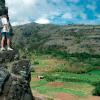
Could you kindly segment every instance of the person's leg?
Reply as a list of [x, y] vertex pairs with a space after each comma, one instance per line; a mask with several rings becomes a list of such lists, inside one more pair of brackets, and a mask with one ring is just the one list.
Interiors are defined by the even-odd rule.
[[1, 40], [1, 48], [4, 48], [5, 37], [3, 36]]
[[4, 46], [5, 42], [5, 32], [2, 32], [1, 35], [2, 35], [1, 44], [1, 51], [5, 50]]
[[10, 32], [7, 32], [7, 50], [14, 50], [10, 47], [11, 45], [11, 36]]
[[7, 38], [7, 47], [10, 47], [10, 42], [11, 42], [10, 38]]

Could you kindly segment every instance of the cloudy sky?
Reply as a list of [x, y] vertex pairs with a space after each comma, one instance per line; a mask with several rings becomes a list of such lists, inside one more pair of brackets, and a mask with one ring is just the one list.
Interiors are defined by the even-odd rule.
[[9, 8], [9, 12], [10, 20], [13, 26], [14, 25], [24, 24], [26, 23], [35, 22], [41, 24], [50, 24], [48, 23], [57, 24], [73, 24], [71, 23], [80, 24], [100, 24], [100, 0], [6, 0], [6, 4]]

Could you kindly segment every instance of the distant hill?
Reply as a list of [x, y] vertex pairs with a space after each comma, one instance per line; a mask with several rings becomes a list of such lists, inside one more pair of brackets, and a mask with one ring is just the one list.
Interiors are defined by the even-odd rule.
[[36, 49], [41, 50], [52, 50], [65, 51], [69, 53], [83, 53], [96, 54], [100, 54], [100, 25], [54, 25], [50, 24], [44, 25], [33, 23], [28, 24], [19, 26], [13, 27], [14, 33], [15, 34], [13, 38], [13, 43], [16, 47], [21, 48], [23, 48], [27, 50], [32, 50]]

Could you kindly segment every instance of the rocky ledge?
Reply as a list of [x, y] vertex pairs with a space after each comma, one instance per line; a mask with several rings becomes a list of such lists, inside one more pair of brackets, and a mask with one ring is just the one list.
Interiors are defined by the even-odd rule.
[[35, 100], [32, 94], [30, 87], [31, 72], [30, 69], [30, 61], [28, 59], [22, 58], [19, 56], [19, 52], [16, 50], [12, 50], [14, 51], [8, 51], [0, 52], [0, 100]]

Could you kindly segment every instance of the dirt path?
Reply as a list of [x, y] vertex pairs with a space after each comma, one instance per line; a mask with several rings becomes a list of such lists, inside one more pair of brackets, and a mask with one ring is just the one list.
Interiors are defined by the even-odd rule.
[[100, 97], [96, 96], [90, 96], [85, 99], [81, 99], [84, 100], [100, 100]]
[[62, 82], [50, 82], [46, 85], [49, 86], [56, 87], [60, 87], [64, 86], [64, 83]]
[[37, 82], [41, 80], [39, 79], [38, 76], [34, 77], [32, 77], [31, 80], [31, 82]]
[[55, 98], [57, 98], [59, 100], [100, 100], [100, 97], [96, 96], [91, 96], [82, 98], [81, 96], [81, 98], [67, 93], [60, 93], [56, 95]]
[[54, 97], [57, 98], [59, 100], [77, 100], [77, 97], [74, 96], [70, 94], [66, 93], [59, 93]]

